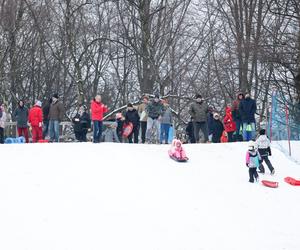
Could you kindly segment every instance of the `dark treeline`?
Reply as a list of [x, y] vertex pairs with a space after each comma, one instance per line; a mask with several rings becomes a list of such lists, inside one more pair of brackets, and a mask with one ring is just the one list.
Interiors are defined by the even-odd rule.
[[201, 93], [215, 109], [221, 110], [234, 99], [239, 91], [251, 93], [253, 98], [257, 100], [260, 119], [264, 118], [273, 87], [279, 90], [289, 103], [299, 102], [300, 85], [300, 2], [296, 0], [124, 0], [0, 0], [0, 87], [1, 99], [7, 106], [9, 111], [14, 110], [19, 99], [24, 99], [30, 106], [38, 99], [44, 101], [54, 93], [59, 93], [68, 114], [82, 103], [88, 103], [97, 94], [101, 94], [104, 101], [112, 110], [129, 102], [135, 101], [144, 93], [153, 93], [157, 91], [162, 95], [183, 96], [186, 98], [171, 98], [170, 105], [179, 114], [186, 117], [189, 112], [181, 112], [187, 109], [190, 99], [197, 93]]

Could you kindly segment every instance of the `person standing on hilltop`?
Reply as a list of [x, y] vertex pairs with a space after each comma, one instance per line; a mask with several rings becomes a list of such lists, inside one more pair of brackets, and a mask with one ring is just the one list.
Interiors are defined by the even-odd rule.
[[107, 106], [102, 103], [102, 99], [100, 95], [96, 95], [94, 99], [92, 100], [91, 105], [91, 116], [93, 124], [93, 142], [96, 143], [100, 143], [100, 140], [102, 136], [103, 119], [104, 113], [108, 112], [108, 110]]

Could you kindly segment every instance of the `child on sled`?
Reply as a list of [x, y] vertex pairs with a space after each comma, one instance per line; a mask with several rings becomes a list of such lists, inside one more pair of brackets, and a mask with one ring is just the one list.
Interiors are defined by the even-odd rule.
[[181, 141], [177, 139], [174, 139], [172, 142], [170, 150], [168, 152], [170, 157], [178, 161], [187, 161], [188, 159], [188, 157], [187, 157], [184, 149], [183, 149]]

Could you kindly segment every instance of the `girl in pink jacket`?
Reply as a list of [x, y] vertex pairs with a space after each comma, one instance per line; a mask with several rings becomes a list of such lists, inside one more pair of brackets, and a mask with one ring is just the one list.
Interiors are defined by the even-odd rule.
[[170, 157], [176, 159], [174, 160], [184, 161], [188, 160], [188, 157], [187, 157], [185, 152], [182, 146], [182, 144], [180, 140], [176, 139], [175, 138], [172, 142], [171, 148], [168, 152]]

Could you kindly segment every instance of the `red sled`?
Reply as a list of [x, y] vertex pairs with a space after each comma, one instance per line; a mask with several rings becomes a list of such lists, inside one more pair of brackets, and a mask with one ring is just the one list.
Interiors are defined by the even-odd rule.
[[290, 177], [286, 177], [285, 179], [284, 177], [284, 181], [289, 184], [295, 186], [300, 186], [300, 180], [298, 180], [294, 178]]
[[122, 136], [126, 138], [132, 133], [133, 128], [133, 124], [130, 122], [128, 123], [123, 125], [123, 131]]
[[48, 143], [49, 141], [50, 140], [40, 139], [42, 140], [38, 140], [38, 143]]
[[279, 183], [277, 182], [265, 180], [262, 180], [261, 182], [264, 186], [272, 188], [278, 188]]

